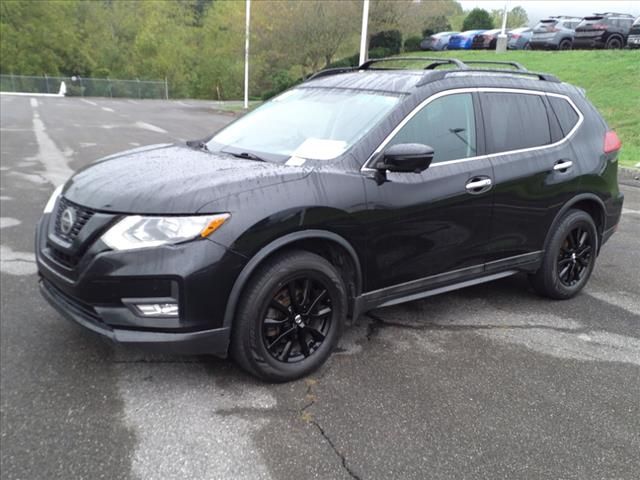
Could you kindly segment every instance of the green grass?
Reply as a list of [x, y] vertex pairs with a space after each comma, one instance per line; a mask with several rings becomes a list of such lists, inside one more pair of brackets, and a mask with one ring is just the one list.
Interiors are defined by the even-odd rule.
[[587, 96], [603, 115], [611, 128], [615, 129], [624, 144], [619, 161], [623, 166], [632, 167], [640, 165], [640, 50], [632, 51], [570, 51], [554, 52], [532, 51], [510, 51], [504, 54], [498, 54], [494, 52], [472, 51], [455, 51], [439, 53], [429, 52], [416, 52], [404, 55], [455, 57], [461, 60], [510, 60], [519, 62], [529, 70], [553, 74], [562, 80], [585, 89]]

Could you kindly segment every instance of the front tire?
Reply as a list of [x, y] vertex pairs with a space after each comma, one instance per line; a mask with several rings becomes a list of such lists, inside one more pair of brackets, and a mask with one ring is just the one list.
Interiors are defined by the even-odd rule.
[[554, 299], [569, 299], [578, 294], [586, 284], [593, 270], [598, 249], [598, 236], [596, 227], [592, 218], [589, 214], [581, 210], [570, 210], [562, 218], [553, 232], [544, 254], [541, 266], [537, 273], [530, 277], [533, 287], [539, 294]]
[[241, 297], [233, 328], [231, 352], [237, 363], [248, 372], [264, 380], [278, 382], [286, 382], [306, 376], [321, 366], [331, 354], [341, 335], [347, 312], [347, 294], [342, 278], [334, 266], [322, 257], [307, 251], [290, 251], [267, 261], [253, 276]]

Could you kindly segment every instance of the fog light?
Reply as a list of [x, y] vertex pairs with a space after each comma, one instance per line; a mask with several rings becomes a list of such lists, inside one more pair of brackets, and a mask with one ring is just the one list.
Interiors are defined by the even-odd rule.
[[135, 306], [138, 311], [144, 316], [153, 317], [178, 317], [179, 311], [178, 304], [174, 303], [161, 303], [157, 304], [136, 304]]

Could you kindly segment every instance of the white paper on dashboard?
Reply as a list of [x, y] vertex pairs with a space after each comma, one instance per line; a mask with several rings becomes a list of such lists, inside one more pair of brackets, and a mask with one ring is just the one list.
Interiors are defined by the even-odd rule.
[[292, 156], [286, 161], [285, 165], [292, 166], [299, 166], [303, 165], [306, 161], [306, 159], [294, 156]]
[[292, 153], [292, 157], [298, 157], [317, 160], [328, 160], [336, 157], [345, 151], [347, 145], [346, 141], [313, 138], [308, 138]]

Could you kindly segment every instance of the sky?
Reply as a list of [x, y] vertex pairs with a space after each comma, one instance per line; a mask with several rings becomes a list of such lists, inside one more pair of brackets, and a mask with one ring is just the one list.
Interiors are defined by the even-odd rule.
[[[523, 7], [527, 12], [531, 24], [535, 24], [539, 20], [544, 17], [551, 15], [568, 15], [580, 17], [586, 16], [592, 13], [597, 12], [610, 11], [622, 13], [629, 13], [635, 16], [640, 16], [640, 1], [619, 0], [506, 0], [507, 8], [510, 9], [518, 5]], [[504, 8], [505, 0], [458, 0], [462, 7], [466, 10], [478, 7], [488, 10]]]

